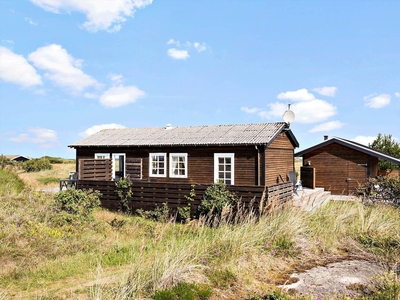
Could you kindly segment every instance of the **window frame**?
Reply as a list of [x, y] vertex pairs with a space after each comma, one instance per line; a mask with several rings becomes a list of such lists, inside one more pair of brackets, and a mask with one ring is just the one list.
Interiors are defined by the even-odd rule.
[[[168, 168], [167, 165], [167, 153], [161, 152], [157, 152], [153, 153], [149, 153], [149, 177], [160, 177], [162, 178], [167, 177]], [[154, 156], [163, 156], [164, 158], [164, 174], [152, 174], [152, 165], [153, 161], [152, 157]]]
[[115, 180], [115, 156], [121, 156], [121, 154], [124, 158], [123, 174], [122, 178], [125, 178], [126, 176], [126, 153], [112, 153], [112, 180]]
[[[219, 158], [231, 158], [231, 176], [230, 181], [232, 182], [228, 185], [234, 185], [235, 169], [234, 167], [235, 161], [234, 159], [235, 155], [234, 153], [214, 153], [214, 182], [218, 182], [221, 180], [223, 180], [224, 184], [226, 179], [224, 174], [224, 179], [220, 179], [219, 176]], [[224, 173], [226, 172], [225, 170]]]
[[[110, 153], [95, 153], [94, 156], [95, 159], [110, 159]], [[98, 156], [106, 156], [103, 158], [104, 157], [99, 158]]]
[[[169, 177], [172, 178], [188, 178], [188, 153], [169, 153]], [[183, 175], [177, 175], [173, 174], [173, 157], [184, 157], [185, 162], [184, 160], [185, 165], [184, 168], [185, 174]], [[180, 169], [178, 166], [178, 170]], [[178, 162], [179, 164], [179, 159]]]

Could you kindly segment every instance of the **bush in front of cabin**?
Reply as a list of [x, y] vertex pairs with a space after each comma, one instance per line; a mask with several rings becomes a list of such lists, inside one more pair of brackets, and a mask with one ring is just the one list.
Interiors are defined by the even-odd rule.
[[53, 168], [49, 160], [42, 158], [40, 159], [32, 159], [27, 161], [23, 163], [23, 169], [27, 172], [38, 172], [44, 170], [52, 170]]
[[230, 208], [234, 207], [237, 203], [238, 199], [235, 193], [229, 191], [224, 183], [220, 181], [220, 182], [215, 183], [207, 188], [203, 196], [201, 203], [198, 208], [199, 214], [202, 215], [207, 215], [209, 214], [215, 216], [220, 216], [224, 208]]
[[367, 194], [363, 196], [363, 201], [365, 204], [374, 203], [381, 203], [390, 204], [396, 206], [400, 206], [400, 176], [391, 177], [387, 176], [379, 176], [375, 178], [370, 178], [364, 187], [368, 190]]
[[101, 193], [99, 191], [90, 189], [88, 190], [72, 189], [69, 189], [58, 192], [54, 197], [55, 201], [54, 205], [55, 209], [59, 212], [58, 216], [53, 220], [60, 225], [62, 225], [65, 223], [71, 223], [76, 220], [81, 221], [86, 221], [92, 219], [92, 213], [95, 209], [99, 207], [101, 203], [100, 200]]

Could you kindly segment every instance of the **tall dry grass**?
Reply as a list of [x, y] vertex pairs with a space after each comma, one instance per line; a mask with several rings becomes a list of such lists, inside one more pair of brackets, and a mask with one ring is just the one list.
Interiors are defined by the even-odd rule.
[[0, 294], [7, 298], [22, 299], [53, 298], [57, 297], [99, 299], [143, 299], [151, 297], [156, 291], [168, 288], [180, 282], [206, 284], [212, 287], [216, 298], [249, 299], [250, 295], [264, 295], [286, 280], [292, 271], [304, 266], [311, 267], [333, 258], [344, 258], [351, 255], [378, 260], [387, 267], [400, 263], [400, 210], [387, 206], [366, 206], [359, 203], [333, 202], [312, 211], [305, 211], [294, 207], [282, 209], [260, 218], [253, 215], [245, 215], [235, 222], [220, 221], [215, 227], [210, 226], [205, 219], [194, 220], [186, 224], [178, 224], [174, 222], [156, 222], [138, 217], [113, 213], [105, 210], [96, 210], [94, 219], [87, 223], [57, 225], [52, 221], [55, 211], [51, 209], [54, 200], [52, 195], [25, 190], [21, 193], [11, 191], [0, 196]]

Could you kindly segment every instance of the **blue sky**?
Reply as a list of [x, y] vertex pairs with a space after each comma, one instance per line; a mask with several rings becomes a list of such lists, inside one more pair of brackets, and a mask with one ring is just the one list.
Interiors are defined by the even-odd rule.
[[76, 153], [68, 145], [103, 128], [124, 127], [149, 127], [232, 124], [281, 121], [288, 104], [297, 116], [291, 127], [300, 144], [300, 150], [322, 141], [324, 135], [337, 136], [367, 144], [379, 134], [391, 134], [399, 141], [400, 135], [400, 1], [326, 1], [223, 1], [115, 0], [111, 1], [41, 0], [19, 1], [1, 0], [0, 8], [0, 154], [16, 154], [38, 157], [45, 155], [74, 158]]

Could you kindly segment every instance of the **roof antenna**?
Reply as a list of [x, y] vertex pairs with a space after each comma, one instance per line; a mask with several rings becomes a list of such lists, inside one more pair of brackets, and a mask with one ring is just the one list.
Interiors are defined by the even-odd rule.
[[290, 125], [295, 119], [295, 115], [293, 111], [291, 110], [290, 109], [291, 104], [288, 104], [288, 108], [284, 113], [282, 117], [284, 121], [287, 125], [287, 127], [290, 127]]

